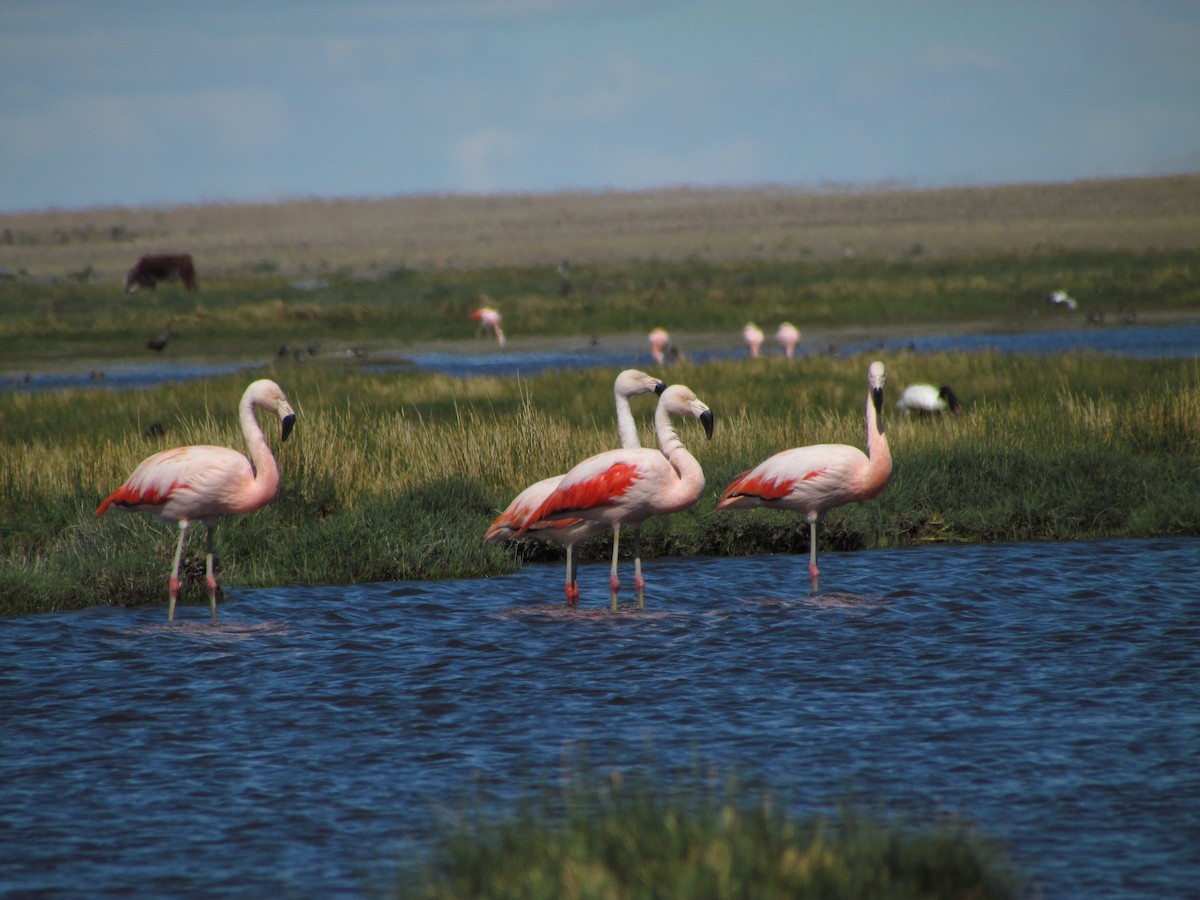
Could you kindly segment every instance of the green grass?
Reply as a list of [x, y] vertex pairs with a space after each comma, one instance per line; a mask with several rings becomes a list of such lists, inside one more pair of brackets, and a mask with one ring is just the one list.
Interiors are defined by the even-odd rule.
[[[610, 370], [548, 373], [532, 379], [458, 379], [418, 372], [375, 374], [337, 365], [279, 364], [264, 372], [283, 384], [299, 415], [291, 441], [276, 448], [282, 471], [282, 492], [271, 506], [218, 527], [219, 576], [226, 587], [478, 577], [516, 571], [524, 561], [561, 560], [561, 549], [531, 542], [485, 545], [480, 538], [493, 517], [525, 486], [615, 444]], [[1040, 357], [899, 354], [890, 355], [886, 425], [895, 465], [892, 482], [879, 499], [831, 511], [820, 531], [821, 552], [924, 544], [1200, 534], [1200, 364], [1193, 360], [1122, 360], [1088, 355]], [[233, 412], [250, 374], [127, 392], [76, 390], [0, 395], [0, 614], [163, 601], [174, 529], [144, 517], [111, 512], [95, 521], [94, 508], [144, 457], [167, 447], [199, 442], [243, 447]], [[688, 383], [716, 413], [716, 431], [711, 442], [693, 422], [680, 423], [681, 436], [703, 465], [708, 485], [695, 508], [643, 528], [644, 556], [804, 552], [808, 537], [797, 516], [767, 511], [714, 512], [715, 499], [736, 474], [781, 449], [818, 442], [863, 443], [866, 356], [854, 358], [761, 359], [678, 365], [662, 372], [667, 381]], [[917, 380], [952, 383], [967, 407], [964, 416], [932, 421], [901, 418], [890, 410], [903, 385]], [[201, 527], [189, 541], [182, 599], [204, 603]], [[650, 398], [634, 400], [644, 445], [652, 443]], [[584, 561], [604, 559], [607, 542], [599, 538], [580, 547]], [[163, 436], [146, 436], [155, 421], [169, 432]]]
[[[310, 291], [277, 274], [208, 278], [194, 295], [174, 283], [132, 296], [99, 282], [0, 280], [0, 358], [9, 374], [82, 360], [101, 361], [150, 357], [143, 345], [169, 322], [175, 335], [162, 357], [270, 361], [281, 345], [335, 349], [350, 347], [402, 349], [418, 342], [470, 339], [476, 331], [467, 314], [485, 300], [500, 309], [513, 339], [643, 334], [659, 325], [677, 333], [737, 335], [747, 319], [770, 327], [787, 318], [806, 330], [861, 328], [878, 335], [893, 327], [969, 323], [1007, 330], [1059, 326], [1098, 311], [1109, 317], [1195, 314], [1200, 308], [1200, 258], [1194, 250], [1109, 252], [1043, 250], [1020, 253], [984, 253], [951, 259], [879, 258], [779, 262], [694, 260], [686, 264], [646, 261], [577, 265], [572, 272], [572, 293], [560, 297], [553, 271], [545, 267], [486, 268], [464, 271], [418, 271], [402, 268], [370, 280], [334, 273], [322, 279], [323, 287]], [[1050, 290], [1066, 286], [1083, 304], [1075, 318], [1055, 314], [1042, 299]]]
[[392, 896], [409, 898], [613, 898], [840, 898], [902, 900], [1013, 898], [1025, 895], [1026, 883], [1002, 847], [962, 821], [947, 817], [920, 825], [847, 807], [835, 814], [798, 819], [767, 793], [756, 794], [731, 781], [715, 787], [697, 775], [672, 785], [614, 773], [611, 777], [581, 776], [561, 792], [547, 789], [527, 800], [509, 817], [490, 816], [474, 804], [446, 821], [420, 867], [408, 864]]

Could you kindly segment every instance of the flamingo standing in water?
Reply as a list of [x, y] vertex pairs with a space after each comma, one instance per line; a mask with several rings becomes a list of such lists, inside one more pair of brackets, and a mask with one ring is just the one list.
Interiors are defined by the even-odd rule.
[[764, 335], [761, 329], [753, 322], [749, 322], [744, 327], [742, 332], [744, 341], [748, 346], [751, 358], [758, 358], [760, 355], [760, 350], [764, 339]]
[[500, 346], [504, 346], [506, 341], [501, 325], [502, 315], [492, 307], [484, 306], [472, 312], [469, 316], [480, 323], [480, 327], [486, 330], [492, 330]]
[[854, 447], [840, 444], [811, 445], [780, 452], [741, 475], [726, 489], [717, 505], [717, 510], [765, 507], [791, 510], [805, 516], [810, 528], [810, 559], [809, 572], [813, 591], [818, 590], [817, 543], [817, 524], [826, 511], [841, 505], [870, 499], [878, 495], [890, 481], [892, 465], [889, 447], [881, 420], [886, 371], [883, 363], [876, 361], [869, 366], [866, 408], [866, 453]]
[[960, 403], [951, 386], [943, 385], [940, 389], [930, 384], [916, 384], [905, 388], [896, 406], [907, 413], [930, 414], [938, 414], [949, 411], [959, 415], [962, 411]]
[[217, 620], [216, 596], [218, 585], [214, 572], [213, 535], [219, 517], [252, 512], [270, 503], [278, 492], [280, 472], [257, 418], [257, 410], [264, 409], [276, 414], [282, 422], [282, 440], [287, 439], [295, 423], [295, 414], [282, 389], [273, 381], [262, 379], [249, 384], [242, 397], [238, 409], [241, 427], [250, 451], [250, 459], [235, 450], [218, 446], [196, 445], [164, 450], [145, 459], [121, 486], [108, 495], [94, 513], [98, 519], [111, 505], [123, 510], [154, 512], [164, 521], [177, 523], [179, 538], [169, 583], [169, 620], [173, 620], [180, 585], [179, 575], [186, 532], [192, 520], [201, 520], [207, 528], [207, 585], [214, 624]]
[[[671, 415], [690, 415], [700, 420], [709, 439], [712, 435], [714, 420], [712, 411], [685, 385], [671, 385], [661, 394], [654, 418], [660, 449], [636, 448], [607, 451], [584, 460], [563, 476], [558, 486], [531, 516], [533, 522], [565, 516], [577, 517], [607, 525], [613, 529], [613, 552], [610, 582], [612, 609], [617, 610], [620, 584], [618, 576], [619, 529], [624, 524], [635, 528], [635, 582], [639, 607], [644, 607], [644, 581], [641, 574], [640, 527], [647, 518], [666, 515], [689, 508], [697, 502], [705, 484], [702, 468], [680, 439], [671, 420]], [[523, 533], [528, 524], [515, 534]]]
[[651, 354], [656, 363], [663, 364], [665, 360], [665, 350], [669, 341], [669, 335], [667, 331], [661, 328], [656, 328], [649, 333], [648, 339], [651, 350]]
[[[562, 544], [566, 547], [566, 573], [565, 592], [567, 605], [578, 605], [579, 598], [573, 549], [576, 544], [605, 530], [604, 524], [579, 518], [567, 517], [531, 522], [531, 516], [558, 486], [564, 476], [556, 475], [533, 484], [522, 491], [494, 521], [485, 534], [484, 542], [512, 539], [524, 526], [526, 536]], [[662, 381], [638, 370], [628, 369], [620, 373], [614, 383], [619, 438], [622, 447], [627, 449], [640, 447], [636, 423], [630, 405], [630, 397], [651, 392], [661, 394], [666, 386]]]
[[776, 334], [776, 340], [783, 348], [788, 359], [793, 358], [795, 349], [801, 336], [799, 331], [794, 325], [789, 322], [783, 322], [779, 327]]

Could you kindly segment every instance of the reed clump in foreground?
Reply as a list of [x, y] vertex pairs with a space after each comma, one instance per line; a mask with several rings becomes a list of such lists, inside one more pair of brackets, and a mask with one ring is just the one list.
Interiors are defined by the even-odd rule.
[[405, 872], [393, 896], [421, 898], [650, 898], [812, 897], [901, 900], [923, 898], [1013, 898], [1026, 895], [1026, 883], [1003, 847], [957, 819], [946, 819], [919, 826], [845, 807], [837, 815], [795, 819], [768, 794], [757, 796], [734, 783], [715, 788], [701, 783], [667, 786], [615, 774], [606, 779], [586, 776], [559, 793], [546, 789], [508, 818], [496, 818], [475, 807], [448, 822], [434, 840], [422, 871]]
[[[610, 370], [552, 372], [532, 379], [457, 379], [421, 372], [376, 373], [331, 365], [279, 364], [263, 372], [127, 392], [80, 390], [0, 395], [0, 614], [164, 602], [172, 539], [169, 528], [144, 516], [92, 517], [97, 503], [147, 455], [168, 447], [201, 442], [242, 447], [234, 410], [247, 381], [263, 373], [283, 385], [299, 416], [291, 440], [278, 450], [283, 488], [272, 506], [219, 526], [217, 550], [225, 587], [482, 577], [516, 571], [526, 560], [558, 561], [562, 550], [530, 542], [483, 545], [486, 526], [520, 489], [616, 443]], [[1195, 360], [1128, 360], [1087, 355], [1021, 356], [900, 353], [885, 357], [889, 372], [886, 426], [894, 460], [893, 480], [879, 499], [831, 511], [820, 534], [821, 552], [940, 543], [1200, 535], [1200, 368]], [[667, 381], [687, 383], [716, 412], [713, 441], [680, 429], [705, 469], [708, 485], [695, 508], [643, 527], [644, 557], [804, 551], [807, 537], [798, 517], [765, 511], [715, 513], [718, 494], [738, 473], [783, 448], [825, 441], [862, 445], [866, 358], [773, 358], [673, 366], [658, 373]], [[902, 418], [892, 408], [903, 385], [915, 381], [952, 384], [966, 406], [964, 415], [933, 421]], [[202, 553], [195, 549], [185, 561], [181, 602], [205, 602]], [[651, 403], [634, 403], [644, 445], [652, 445]], [[604, 559], [608, 543], [599, 538], [578, 548], [584, 562]]]

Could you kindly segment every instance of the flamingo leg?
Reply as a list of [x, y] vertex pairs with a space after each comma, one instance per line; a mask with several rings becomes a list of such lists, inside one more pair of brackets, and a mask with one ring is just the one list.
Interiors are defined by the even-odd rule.
[[180, 588], [180, 582], [179, 575], [186, 532], [189, 522], [181, 519], [178, 524], [179, 532], [179, 538], [173, 564], [172, 572], [169, 582], [169, 608], [168, 613], [169, 621], [173, 621], [175, 609]]
[[574, 557], [573, 552], [573, 545], [567, 543], [566, 548], [567, 557], [566, 562], [566, 580], [565, 587], [566, 601], [569, 606], [577, 605], [579, 601], [579, 593], [576, 581], [577, 579], [577, 562]]
[[810, 520], [810, 557], [809, 572], [811, 581], [812, 591], [817, 593], [818, 589], [819, 570], [817, 564], [817, 521], [815, 517]]
[[613, 549], [610, 579], [611, 605], [614, 612], [618, 610], [618, 595], [620, 587], [620, 581], [617, 574], [618, 566], [619, 538], [619, 526], [613, 526]]
[[640, 526], [634, 529], [635, 549], [635, 585], [637, 594], [638, 608], [644, 608], [644, 588], [645, 584], [642, 576], [641, 565]]
[[214, 572], [214, 565], [213, 534], [215, 529], [215, 525], [208, 525], [207, 530], [206, 579], [209, 595], [213, 624], [217, 623], [217, 582]]

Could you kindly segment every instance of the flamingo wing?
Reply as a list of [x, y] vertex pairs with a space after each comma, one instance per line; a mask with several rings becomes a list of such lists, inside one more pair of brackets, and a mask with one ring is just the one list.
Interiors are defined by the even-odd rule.
[[784, 451], [769, 458], [758, 466], [742, 474], [729, 485], [718, 504], [718, 509], [730, 507], [778, 507], [804, 513], [831, 508], [852, 499], [847, 494], [854, 487], [856, 471], [867, 463], [867, 456], [855, 447], [839, 445], [815, 445]]
[[198, 445], [165, 450], [144, 460], [123, 484], [106, 497], [94, 514], [99, 517], [113, 504], [128, 510], [155, 512], [166, 519], [207, 519], [222, 515], [246, 511], [239, 495], [243, 486], [254, 481], [255, 473], [250, 461], [239, 452], [223, 447]]

